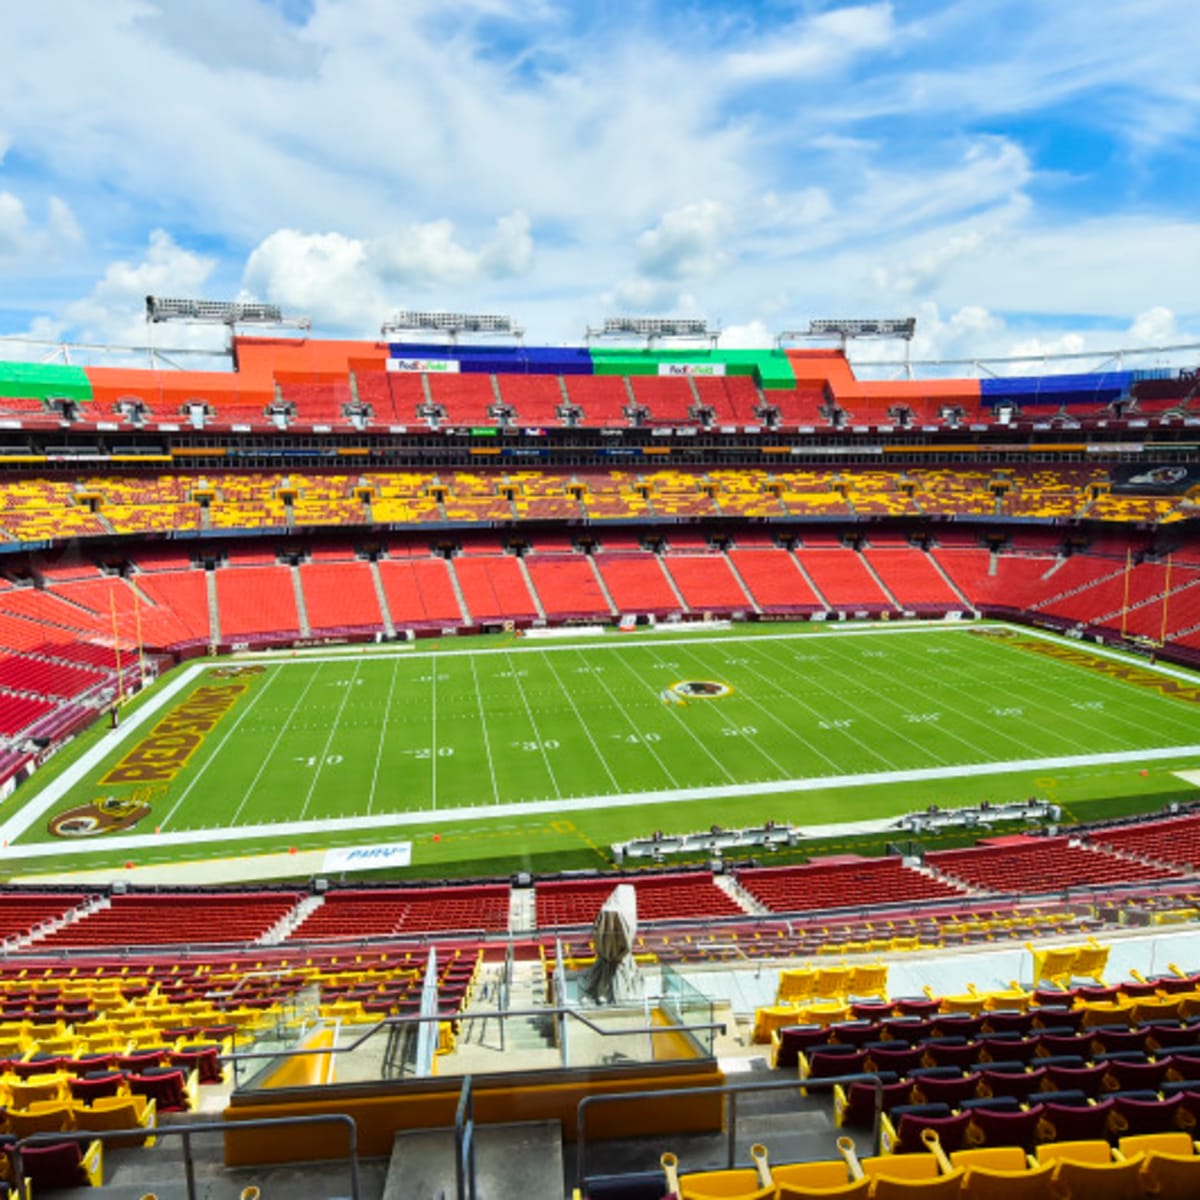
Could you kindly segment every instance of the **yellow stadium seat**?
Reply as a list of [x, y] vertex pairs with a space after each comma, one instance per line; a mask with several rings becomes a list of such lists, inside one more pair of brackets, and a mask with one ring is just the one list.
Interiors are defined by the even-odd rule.
[[64, 1101], [69, 1098], [68, 1075], [62, 1071], [35, 1075], [22, 1079], [10, 1077], [8, 1081], [8, 1089], [11, 1103], [18, 1108], [26, 1108], [39, 1101]]
[[1120, 1157], [1130, 1159], [1140, 1155], [1145, 1159], [1140, 1173], [1144, 1192], [1158, 1200], [1193, 1200], [1200, 1195], [1200, 1147], [1187, 1132], [1166, 1132], [1161, 1133], [1125, 1137], [1120, 1140], [1118, 1151]]
[[18, 1138], [26, 1138], [38, 1133], [61, 1132], [76, 1129], [76, 1106], [69, 1101], [47, 1101], [35, 1103], [24, 1109], [10, 1108], [7, 1114], [9, 1132]]
[[831, 1198], [846, 1198], [864, 1200], [868, 1195], [871, 1182], [866, 1176], [856, 1179], [852, 1178], [845, 1162], [838, 1160], [789, 1164], [773, 1168], [772, 1175], [776, 1188], [776, 1200], [807, 1200], [814, 1197]]
[[1056, 1164], [1051, 1162], [1035, 1166], [1020, 1147], [986, 1147], [952, 1153], [949, 1159], [953, 1165], [964, 1169], [962, 1194], [965, 1200], [1055, 1200], [1052, 1179]]
[[781, 971], [776, 997], [776, 1005], [791, 1004], [807, 1001], [813, 997], [817, 974], [813, 968], [789, 969]]
[[1145, 1161], [1140, 1155], [1122, 1162], [1096, 1163], [1074, 1161], [1068, 1158], [1062, 1159], [1055, 1164], [1053, 1179], [1055, 1191], [1060, 1200], [1142, 1200], [1144, 1193], [1140, 1175]]
[[1036, 1148], [1036, 1155], [1039, 1163], [1066, 1161], [1087, 1164], [1105, 1164], [1113, 1161], [1112, 1149], [1108, 1142], [1099, 1139], [1078, 1141], [1043, 1143]]
[[124, 1129], [148, 1131], [125, 1139], [109, 1139], [109, 1145], [115, 1147], [151, 1145], [156, 1141], [152, 1132], [156, 1125], [156, 1104], [153, 1098], [126, 1095], [96, 1098], [89, 1108], [77, 1110], [76, 1117], [78, 1125], [90, 1131], [101, 1132]]

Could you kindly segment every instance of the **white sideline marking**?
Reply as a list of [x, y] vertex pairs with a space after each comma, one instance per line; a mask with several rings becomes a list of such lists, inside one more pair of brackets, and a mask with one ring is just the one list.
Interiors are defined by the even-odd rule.
[[[1200, 746], [1184, 746], [961, 766], [952, 766], [850, 776], [837, 776], [545, 801], [524, 801], [444, 810], [440, 815], [425, 811], [228, 828], [106, 838], [99, 844], [90, 839], [18, 846], [11, 845], [119, 745], [171, 701], [202, 672], [228, 665], [230, 660], [308, 663], [346, 662], [346, 655], [310, 655], [283, 659], [261, 653], [200, 661], [189, 667], [97, 743], [0, 826], [0, 840], [11, 843], [0, 852], [0, 863], [5, 859], [101, 852], [106, 850], [207, 841], [229, 841], [264, 833], [283, 835], [324, 830], [390, 827], [427, 823], [433, 818], [477, 820], [497, 816], [629, 806], [650, 802], [666, 803], [742, 795], [764, 795], [893, 782], [913, 782], [948, 778], [1200, 756]], [[1136, 655], [1033, 628], [991, 621], [893, 623], [888, 626], [831, 627], [818, 631], [713, 638], [722, 643], [759, 643], [833, 638], [901, 636], [910, 633], [959, 633], [982, 628], [1014, 629], [1020, 634], [1132, 664], [1152, 672], [1196, 684], [1197, 673], [1151, 663]], [[581, 645], [538, 645], [446, 650], [396, 655], [395, 649], [363, 656], [372, 659], [432, 659], [480, 655], [569, 652], [651, 646], [679, 646], [677, 637], [589, 643]]]
[[562, 799], [512, 802], [369, 816], [257, 824], [230, 828], [105, 838], [103, 842], [37, 843], [7, 848], [6, 858], [22, 859], [111, 850], [129, 850], [174, 845], [232, 841], [267, 836], [290, 836], [337, 831], [425, 825], [435, 822], [486, 820], [499, 816], [524, 816], [742, 796], [761, 796], [896, 783], [1045, 771], [1095, 765], [1107, 765], [1200, 757], [1200, 744], [1088, 755], [1078, 755], [833, 776]]

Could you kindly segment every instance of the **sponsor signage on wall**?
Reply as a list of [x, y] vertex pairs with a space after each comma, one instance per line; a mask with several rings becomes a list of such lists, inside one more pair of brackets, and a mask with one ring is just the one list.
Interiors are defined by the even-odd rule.
[[322, 870], [327, 873], [407, 867], [411, 865], [411, 842], [372, 844], [326, 850]]
[[669, 376], [684, 377], [688, 376], [705, 377], [725, 376], [726, 372], [724, 363], [678, 363], [658, 363], [658, 372], [659, 376]]
[[403, 358], [388, 358], [387, 363], [387, 370], [405, 373], [459, 373], [460, 368], [459, 360], [447, 359]]

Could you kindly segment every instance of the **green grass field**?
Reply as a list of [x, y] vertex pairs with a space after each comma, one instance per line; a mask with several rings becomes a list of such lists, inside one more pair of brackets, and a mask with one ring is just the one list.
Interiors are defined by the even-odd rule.
[[[1154, 805], [1191, 788], [1173, 772], [1200, 765], [1200, 707], [1183, 672], [1172, 696], [1146, 685], [1156, 677], [1117, 678], [1114, 658], [1049, 657], [1061, 643], [1024, 632], [929, 625], [817, 631], [776, 626], [718, 633], [615, 635], [578, 643], [496, 639], [361, 652], [190, 664], [141, 698], [116, 735], [94, 730], [0, 807], [3, 832], [21, 858], [20, 871], [248, 853], [274, 849], [412, 839], [415, 873], [600, 865], [612, 841], [661, 829], [680, 831], [772, 819], [815, 826], [898, 814], [921, 806], [1051, 795], [1080, 817]], [[56, 837], [47, 820], [107, 797], [129, 802], [137, 823], [96, 837]], [[679, 696], [674, 684], [721, 684], [719, 697]], [[1000, 772], [1001, 765], [1049, 759], [1081, 760]], [[76, 815], [66, 827], [76, 833], [93, 819]]]

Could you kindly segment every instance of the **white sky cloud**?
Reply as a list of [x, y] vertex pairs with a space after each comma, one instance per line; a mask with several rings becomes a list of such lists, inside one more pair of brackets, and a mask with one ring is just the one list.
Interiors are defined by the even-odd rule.
[[[1187, 262], [1200, 260], [1200, 226], [1191, 192], [1177, 182], [1195, 176], [1200, 126], [1200, 63], [1181, 49], [1200, 39], [1200, 7], [1186, 0], [1032, 6], [1017, 0], [797, 5], [794, 18], [698, 1], [692, 10], [647, 0], [618, 25], [567, 1], [315, 0], [303, 21], [259, 0], [59, 0], [52, 9], [10, 5], [5, 13], [6, 69], [0, 76], [0, 269], [5, 281], [0, 323], [25, 330], [41, 315], [66, 331], [130, 329], [124, 273], [162, 273], [221, 297], [248, 291], [312, 313], [323, 332], [373, 336], [385, 311], [408, 302], [513, 311], [536, 341], [574, 340], [612, 307], [703, 312], [737, 330], [793, 325], [813, 315], [871, 313], [886, 305], [945, 314], [1011, 313], [1056, 329], [1082, 315], [1132, 333], [1133, 314], [1166, 308], [1183, 331], [1200, 311]], [[939, 338], [969, 337], [971, 321], [938, 317]]]

